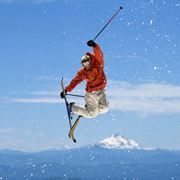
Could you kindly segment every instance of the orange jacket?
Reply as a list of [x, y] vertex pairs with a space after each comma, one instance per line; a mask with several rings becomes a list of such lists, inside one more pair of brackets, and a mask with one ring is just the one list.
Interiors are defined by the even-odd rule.
[[104, 71], [104, 63], [103, 54], [99, 45], [97, 43], [93, 48], [94, 53], [85, 53], [91, 57], [92, 69], [90, 70], [85, 69], [87, 68], [81, 68], [76, 75], [71, 81], [69, 85], [65, 88], [67, 92], [69, 92], [73, 90], [76, 86], [84, 80], [88, 81], [87, 82], [86, 87], [86, 91], [89, 92], [95, 91], [102, 90], [105, 88], [107, 82], [106, 77]]

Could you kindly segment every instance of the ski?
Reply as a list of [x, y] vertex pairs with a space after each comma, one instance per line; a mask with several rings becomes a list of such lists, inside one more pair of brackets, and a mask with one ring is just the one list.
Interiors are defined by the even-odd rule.
[[[68, 116], [69, 123], [70, 129], [68, 134], [69, 138], [71, 138], [73, 141], [74, 142], [76, 143], [77, 142], [74, 136], [74, 133], [75, 129], [77, 126], [80, 120], [81, 117], [83, 117], [79, 115], [77, 119], [76, 120], [72, 126], [72, 121], [70, 121], [74, 118], [73, 117], [69, 109], [69, 104], [67, 100], [67, 95], [69, 94], [66, 94], [64, 86], [64, 82], [62, 77], [61, 81], [61, 85], [62, 91], [64, 95], [64, 98], [67, 112]], [[77, 96], [80, 97], [85, 97], [83, 96]]]
[[68, 134], [70, 138], [73, 134], [74, 132], [74, 131], [78, 124], [80, 120], [80, 118], [83, 116], [78, 116], [77, 120], [75, 122], [70, 130]]
[[[63, 77], [61, 80], [61, 86], [64, 96], [65, 103], [68, 116], [69, 123], [70, 129], [71, 131], [72, 127], [72, 124], [71, 119], [72, 121], [73, 117], [68, 107], [69, 107], [69, 103], [68, 103], [65, 90], [64, 86]], [[76, 140], [74, 136], [73, 132], [67, 135], [69, 135], [69, 139], [70, 138], [74, 141], [72, 142], [76, 142]]]

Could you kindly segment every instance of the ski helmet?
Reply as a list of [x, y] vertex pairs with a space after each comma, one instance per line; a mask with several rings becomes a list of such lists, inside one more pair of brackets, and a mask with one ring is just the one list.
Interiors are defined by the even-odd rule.
[[83, 57], [82, 55], [81, 62], [82, 63], [89, 61], [91, 59], [89, 55], [84, 55]]

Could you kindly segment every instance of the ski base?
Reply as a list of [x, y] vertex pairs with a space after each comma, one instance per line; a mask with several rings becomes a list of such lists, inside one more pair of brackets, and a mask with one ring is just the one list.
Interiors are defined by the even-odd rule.
[[69, 137], [69, 139], [70, 137], [75, 144], [77, 142], [75, 138], [73, 132], [71, 135], [69, 134], [68, 133]]
[[77, 126], [80, 120], [80, 118], [83, 116], [78, 116], [77, 120], [75, 122], [71, 128], [68, 134], [69, 137], [72, 138], [73, 141], [76, 142], [77, 142], [75, 138], [74, 139], [74, 134], [73, 134], [75, 129]]

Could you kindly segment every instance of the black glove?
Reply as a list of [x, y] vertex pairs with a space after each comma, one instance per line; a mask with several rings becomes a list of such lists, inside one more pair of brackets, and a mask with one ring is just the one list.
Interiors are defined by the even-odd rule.
[[89, 40], [87, 43], [88, 46], [93, 47], [97, 44], [92, 40]]
[[[62, 100], [65, 96], [63, 90], [60, 94], [60, 98], [61, 96]], [[67, 94], [67, 91], [65, 89], [65, 94]]]

